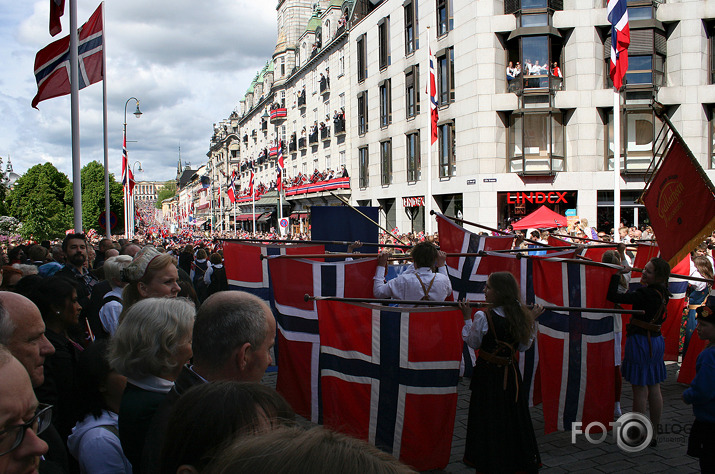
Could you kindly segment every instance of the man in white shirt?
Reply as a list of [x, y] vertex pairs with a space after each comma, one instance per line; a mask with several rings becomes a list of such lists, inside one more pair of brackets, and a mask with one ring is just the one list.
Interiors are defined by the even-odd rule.
[[452, 286], [446, 270], [446, 253], [439, 250], [432, 242], [420, 242], [413, 247], [411, 253], [413, 265], [395, 279], [385, 282], [385, 277], [389, 254], [385, 252], [381, 252], [378, 257], [378, 265], [374, 279], [373, 293], [375, 298], [392, 298], [398, 300], [418, 301], [416, 300], [444, 301], [452, 292]]

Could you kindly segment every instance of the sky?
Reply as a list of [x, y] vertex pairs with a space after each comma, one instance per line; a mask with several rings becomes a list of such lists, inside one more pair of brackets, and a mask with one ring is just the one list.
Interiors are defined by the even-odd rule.
[[[134, 100], [127, 105], [127, 144], [129, 160], [136, 170], [136, 179], [164, 181], [175, 178], [180, 148], [181, 159], [195, 169], [206, 161], [214, 124], [228, 117], [237, 106], [258, 70], [271, 58], [276, 42], [276, 0], [106, 0], [105, 5], [105, 34], [107, 61], [107, 82], [109, 170], [119, 182], [121, 175], [121, 150], [125, 103], [131, 96], [139, 99], [142, 116], [136, 120]], [[36, 52], [69, 32], [69, 0], [62, 18], [62, 32], [53, 38], [49, 33], [49, 0], [0, 0], [0, 152], [4, 171], [9, 155], [15, 172], [22, 174], [34, 165], [49, 162], [72, 179], [70, 95], [39, 102], [37, 111], [29, 105], [37, 90], [33, 69]], [[80, 144], [81, 166], [95, 160], [103, 165], [102, 83], [98, 82], [80, 91]], [[98, 1], [78, 0], [78, 25], [84, 24], [98, 6]], [[138, 172], [136, 161], [140, 161], [143, 172]]]

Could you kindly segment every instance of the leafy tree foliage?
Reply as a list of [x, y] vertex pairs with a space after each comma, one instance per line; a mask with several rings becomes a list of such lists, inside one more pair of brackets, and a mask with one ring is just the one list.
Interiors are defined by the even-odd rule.
[[[82, 215], [84, 230], [94, 229], [100, 234], [104, 234], [104, 230], [99, 224], [99, 216], [104, 213], [105, 209], [104, 167], [98, 161], [92, 161], [83, 167], [81, 171], [82, 206]], [[122, 185], [114, 180], [113, 173], [109, 175], [110, 198], [110, 211], [115, 213], [119, 222], [123, 222], [123, 192]], [[69, 189], [69, 199], [72, 203], [73, 195], [73, 191], [71, 187]], [[116, 226], [114, 230], [116, 233], [119, 229]]]
[[72, 226], [71, 185], [66, 175], [58, 171], [50, 162], [36, 165], [31, 168], [15, 183], [12, 191], [8, 194], [7, 209], [9, 214], [21, 221], [22, 225], [20, 232], [23, 237], [39, 240], [55, 238], [64, 235], [64, 231]]
[[158, 192], [157, 202], [155, 207], [158, 209], [162, 209], [162, 201], [166, 199], [170, 198], [176, 195], [176, 182], [172, 180], [165, 182]]

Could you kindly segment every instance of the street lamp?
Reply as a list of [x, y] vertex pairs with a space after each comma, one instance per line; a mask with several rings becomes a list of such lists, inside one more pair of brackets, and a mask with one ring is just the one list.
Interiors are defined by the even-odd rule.
[[127, 119], [127, 107], [129, 102], [133, 100], [136, 102], [136, 109], [134, 113], [135, 117], [139, 118], [142, 114], [139, 108], [139, 100], [135, 97], [131, 97], [125, 102], [123, 132], [123, 153], [122, 162], [124, 178], [123, 180], [124, 188], [124, 196], [125, 206], [124, 210], [125, 218], [125, 235], [128, 239], [133, 237], [134, 229], [134, 224], [133, 207], [131, 204], [131, 193], [129, 177], [130, 169], [127, 157], [126, 139]]

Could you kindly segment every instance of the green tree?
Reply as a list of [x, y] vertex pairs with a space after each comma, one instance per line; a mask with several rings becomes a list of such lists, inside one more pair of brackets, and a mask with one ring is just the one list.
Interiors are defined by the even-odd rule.
[[165, 183], [159, 190], [157, 200], [155, 207], [158, 209], [162, 209], [162, 201], [169, 198], [176, 196], [176, 185], [175, 181], [170, 180]]
[[72, 226], [71, 185], [66, 175], [58, 171], [50, 162], [36, 165], [31, 168], [21, 177], [16, 182], [12, 191], [8, 193], [7, 204], [8, 213], [22, 222], [20, 232], [23, 237], [41, 240], [55, 238], [64, 235], [64, 231]]
[[[85, 230], [94, 229], [100, 234], [104, 234], [104, 230], [99, 224], [100, 215], [105, 212], [105, 201], [104, 168], [98, 161], [92, 161], [83, 167], [81, 171], [82, 211], [83, 226]], [[109, 178], [110, 196], [110, 211], [115, 213], [119, 222], [123, 222], [123, 192], [122, 185], [115, 181], [113, 174], [110, 174]], [[73, 196], [73, 191], [70, 186], [68, 197], [70, 202], [72, 202]], [[115, 227], [115, 231], [120, 230]]]

